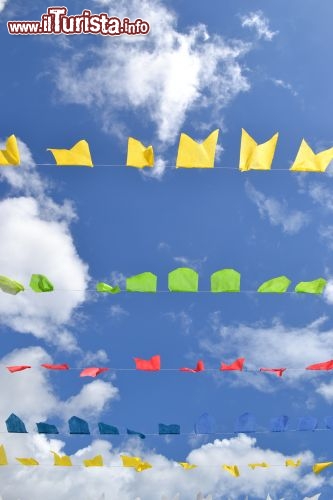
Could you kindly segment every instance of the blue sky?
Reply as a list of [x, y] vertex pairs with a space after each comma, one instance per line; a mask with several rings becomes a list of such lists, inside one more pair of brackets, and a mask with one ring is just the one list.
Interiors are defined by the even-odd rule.
[[[36, 456], [44, 466], [35, 470], [12, 467], [1, 470], [0, 493], [4, 500], [38, 497], [59, 498], [150, 499], [168, 498], [194, 499], [199, 491], [216, 499], [250, 498], [299, 499], [321, 492], [321, 500], [331, 499], [333, 485], [330, 468], [316, 478], [311, 472], [312, 463], [332, 460], [326, 432], [259, 433], [253, 436], [212, 436], [204, 440], [183, 435], [168, 440], [149, 435], [144, 442], [124, 437], [101, 441], [96, 430], [99, 421], [154, 434], [159, 423], [180, 423], [182, 432], [191, 434], [195, 420], [206, 411], [216, 418], [219, 431], [232, 432], [235, 419], [248, 410], [256, 415], [259, 429], [267, 429], [271, 416], [289, 415], [292, 430], [302, 415], [316, 415], [322, 428], [324, 416], [333, 415], [333, 387], [330, 374], [285, 373], [282, 379], [268, 374], [215, 374], [109, 372], [94, 380], [78, 378], [79, 369], [86, 366], [134, 367], [132, 358], [161, 354], [164, 369], [195, 365], [201, 357], [209, 369], [244, 355], [249, 369], [263, 366], [299, 368], [333, 357], [333, 324], [329, 313], [333, 304], [331, 255], [333, 244], [332, 173], [303, 175], [288, 172], [303, 136], [317, 152], [332, 146], [330, 72], [332, 7], [329, 1], [288, 2], [236, 1], [185, 2], [89, 0], [69, 2], [70, 14], [77, 14], [85, 8], [149, 20], [152, 32], [145, 38], [127, 40], [87, 36], [59, 37], [9, 36], [6, 20], [39, 19], [50, 5], [41, 0], [28, 7], [24, 1], [0, 0], [1, 86], [1, 142], [14, 132], [20, 140], [23, 163], [19, 169], [0, 171], [0, 273], [28, 284], [31, 273], [45, 273], [59, 290], [49, 295], [1, 296], [0, 310], [2, 342], [0, 352], [2, 397], [0, 429], [11, 463], [16, 456]], [[159, 290], [167, 290], [167, 273], [182, 264], [199, 270], [199, 289], [208, 291], [211, 272], [231, 266], [242, 273], [242, 290], [254, 290], [265, 280], [285, 273], [294, 284], [322, 276], [330, 280], [324, 296], [264, 296], [252, 294], [125, 294], [103, 297], [92, 292], [97, 281], [123, 285], [124, 277], [147, 271], [157, 273]], [[94, 163], [124, 165], [128, 135], [154, 145], [159, 167], [149, 174], [123, 167], [62, 168], [35, 165], [54, 161], [45, 148], [67, 148], [83, 137], [89, 142]], [[174, 169], [180, 131], [201, 140], [218, 126], [220, 130], [217, 166], [235, 168], [204, 171]], [[262, 143], [279, 130], [280, 135], [272, 172], [237, 172], [241, 127]], [[141, 474], [117, 468], [98, 471], [52, 469], [50, 449], [72, 455], [75, 464], [102, 452], [106, 464], [119, 465], [119, 453], [138, 454], [152, 463], [154, 468]], [[294, 470], [276, 467], [265, 471], [247, 471], [247, 463], [266, 461], [277, 466], [289, 457], [302, 458], [304, 467]], [[74, 414], [88, 420], [93, 437], [68, 437], [66, 420]], [[31, 434], [24, 436], [6, 435], [4, 421], [12, 411], [24, 420]], [[58, 425], [63, 434], [56, 440], [33, 435], [35, 421], [47, 420]], [[36, 368], [41, 362], [68, 363], [75, 369], [66, 373], [46, 373]], [[7, 364], [33, 364], [36, 369], [12, 375], [4, 372]], [[240, 464], [241, 477], [236, 480], [218, 468], [223, 463]], [[180, 471], [173, 462], [189, 460], [202, 466], [193, 472]]]

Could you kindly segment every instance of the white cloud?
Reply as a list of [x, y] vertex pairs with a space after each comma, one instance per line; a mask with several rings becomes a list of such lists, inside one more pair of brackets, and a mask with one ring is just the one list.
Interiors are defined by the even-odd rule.
[[0, 13], [3, 11], [7, 3], [7, 0], [0, 0]]
[[290, 83], [283, 81], [285, 80], [272, 78], [270, 80], [277, 86], [287, 90], [295, 97], [299, 95], [298, 94], [297, 91], [295, 91], [293, 87]]
[[193, 321], [190, 315], [185, 311], [183, 310], [178, 313], [173, 312], [169, 312], [164, 315], [174, 323], [179, 322], [181, 327], [182, 332], [186, 334], [189, 334]]
[[124, 316], [128, 316], [130, 314], [119, 304], [115, 304], [111, 306], [110, 311], [111, 316], [115, 318], [119, 318]]
[[203, 265], [207, 260], [207, 256], [200, 259], [196, 259], [190, 258], [183, 256], [177, 256], [173, 258], [175, 262], [184, 266], [196, 269], [197, 271], [201, 269]]
[[105, 410], [110, 402], [118, 397], [118, 389], [110, 383], [105, 382], [102, 380], [96, 380], [84, 385], [79, 394], [72, 397], [67, 401], [64, 410], [64, 414], [69, 417], [75, 414], [78, 415], [88, 415], [95, 417], [100, 414]]
[[308, 189], [308, 193], [314, 202], [321, 206], [323, 208], [328, 211], [333, 211], [333, 201], [332, 190], [324, 184], [315, 182], [309, 184]]
[[281, 226], [284, 232], [290, 234], [294, 234], [300, 231], [309, 221], [309, 216], [298, 210], [290, 210], [286, 202], [284, 201], [279, 201], [272, 197], [268, 197], [254, 188], [254, 187], [250, 182], [246, 182], [246, 191], [249, 198], [257, 206], [259, 213], [262, 218], [267, 218], [273, 226]]
[[170, 143], [176, 138], [190, 110], [210, 108], [212, 119], [216, 124], [220, 124], [220, 112], [236, 95], [249, 89], [249, 83], [244, 75], [239, 59], [251, 48], [251, 44], [246, 44], [238, 40], [228, 41], [217, 35], [209, 35], [204, 25], [197, 25], [184, 32], [177, 31], [177, 15], [157, 0], [109, 0], [100, 4], [119, 16], [138, 17], [150, 21], [151, 31], [148, 36], [132, 37], [120, 37], [116, 39], [99, 40], [100, 45], [84, 52], [78, 52], [71, 59], [66, 52], [66, 59], [57, 63], [58, 73], [56, 77], [56, 84], [65, 101], [85, 105], [94, 111], [98, 110], [106, 130], [113, 131], [114, 123], [121, 123], [122, 113], [138, 112], [141, 118], [152, 121], [156, 125], [158, 139], [163, 143]]
[[249, 14], [241, 18], [242, 23], [242, 27], [247, 27], [253, 29], [256, 33], [258, 38], [261, 39], [261, 38], [265, 40], [270, 41], [278, 34], [278, 31], [274, 31], [270, 30], [268, 17], [267, 19], [261, 10], [257, 10], [259, 11], [249, 13]]

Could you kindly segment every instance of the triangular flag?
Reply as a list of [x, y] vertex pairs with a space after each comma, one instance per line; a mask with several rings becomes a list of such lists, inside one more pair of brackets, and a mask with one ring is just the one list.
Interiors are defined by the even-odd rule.
[[20, 463], [25, 466], [35, 466], [39, 465], [39, 462], [33, 458], [16, 458], [16, 460]]
[[283, 373], [288, 369], [286, 368], [260, 368], [259, 372], [271, 372], [276, 374], [277, 376], [282, 377]]
[[0, 276], [0, 288], [3, 292], [8, 294], [15, 295], [22, 291], [24, 291], [24, 286], [18, 282], [4, 276]]
[[219, 130], [217, 129], [210, 134], [202, 143], [199, 143], [183, 132], [180, 137], [180, 138], [176, 163], [176, 168], [213, 168], [217, 143], [218, 139]]
[[151, 145], [147, 147], [145, 146], [139, 141], [129, 136], [128, 140], [127, 163], [126, 161], [127, 166], [135, 167], [139, 168], [148, 167], [154, 167], [154, 153], [153, 148]]
[[9, 372], [14, 373], [20, 371], [26, 370], [27, 369], [31, 369], [31, 366], [29, 365], [18, 365], [16, 366], [8, 366], [6, 367]]
[[137, 370], [154, 371], [159, 371], [161, 367], [161, 362], [160, 355], [154, 355], [156, 356], [152, 356], [149, 360], [145, 360], [140, 358], [134, 358], [135, 363], [136, 367]]
[[65, 455], [61, 456], [59, 455], [55, 452], [51, 451], [51, 452], [54, 456], [54, 466], [63, 466], [67, 467], [72, 466], [71, 458], [70, 457]]
[[82, 370], [80, 374], [80, 377], [95, 377], [104, 372], [108, 371], [109, 369], [110, 368], [96, 367], [90, 367]]
[[288, 289], [290, 285], [291, 281], [285, 276], [278, 276], [280, 277], [273, 278], [261, 284], [257, 290], [257, 292], [262, 293], [285, 293]]
[[12, 135], [7, 139], [6, 144], [6, 146], [4, 150], [0, 150], [0, 166], [16, 166], [20, 165], [20, 155], [16, 137], [14, 136], [16, 135]]
[[248, 464], [249, 467], [253, 470], [258, 467], [264, 468], [268, 468], [270, 466], [265, 462], [261, 462], [263, 463], [256, 463]]
[[71, 149], [51, 149], [53, 148], [46, 149], [52, 153], [58, 166], [84, 166], [93, 167], [89, 146], [87, 141], [83, 140], [79, 140]]
[[38, 293], [43, 292], [50, 292], [54, 290], [54, 286], [53, 285], [48, 279], [48, 278], [40, 274], [33, 274], [31, 277], [30, 284], [30, 288], [34, 291]]
[[103, 461], [103, 457], [100, 455], [98, 455], [91, 459], [82, 460], [85, 467], [101, 467], [104, 465]]
[[0, 448], [0, 466], [3, 466], [8, 465], [8, 462], [5, 449], [3, 445], [1, 445]]
[[294, 171], [317, 172], [325, 172], [329, 164], [333, 159], [333, 148], [328, 149], [320, 152], [316, 155], [307, 142], [303, 139], [302, 141], [296, 157], [292, 166], [289, 170]]
[[287, 459], [285, 462], [285, 466], [288, 467], [299, 467], [301, 464], [301, 460], [299, 459], [296, 461], [295, 461], [292, 459]]
[[119, 286], [116, 286], [114, 287], [103, 282], [99, 282], [96, 286], [96, 291], [103, 293], [105, 293], [116, 294], [121, 292], [121, 290]]
[[201, 360], [200, 359], [197, 363], [196, 367], [195, 369], [187, 368], [180, 368], [180, 371], [194, 373], [195, 373], [206, 370], [205, 369], [204, 364], [205, 363]]
[[229, 365], [226, 364], [222, 362], [220, 367], [220, 371], [242, 371], [245, 362], [245, 358], [239, 358]]
[[328, 371], [333, 369], [333, 360], [329, 360], [329, 361], [319, 363], [310, 365], [306, 367], [306, 370], [324, 370]]
[[239, 169], [242, 171], [255, 170], [270, 170], [274, 156], [278, 138], [278, 132], [267, 141], [265, 143], [259, 144], [242, 128]]
[[325, 462], [323, 463], [317, 463], [313, 465], [313, 472], [316, 474], [318, 474], [325, 469], [333, 465], [333, 462]]
[[240, 475], [240, 473], [237, 465], [224, 465], [226, 464], [222, 465], [222, 468], [228, 472], [235, 477], [239, 477]]
[[140, 437], [141, 439], [145, 439], [147, 437], [144, 434], [137, 431], [131, 430], [132, 429], [127, 429], [127, 433], [128, 435], [132, 435]]
[[69, 370], [69, 365], [65, 363], [63, 364], [41, 364], [42, 367], [46, 369], [53, 370]]
[[181, 467], [186, 470], [191, 470], [198, 467], [197, 466], [197, 465], [192, 464], [185, 462], [178, 462]]
[[322, 278], [320, 278], [315, 280], [306, 282], [301, 282], [296, 285], [295, 290], [296, 293], [301, 293], [318, 294], [322, 294], [326, 285], [327, 281]]

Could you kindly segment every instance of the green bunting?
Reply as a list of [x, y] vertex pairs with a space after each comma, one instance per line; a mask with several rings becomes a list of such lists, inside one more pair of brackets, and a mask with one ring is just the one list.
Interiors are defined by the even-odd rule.
[[50, 292], [54, 290], [54, 288], [51, 282], [43, 275], [37, 274], [32, 274], [30, 282], [30, 286], [32, 290], [38, 293], [43, 292]]
[[156, 293], [157, 289], [157, 276], [150, 272], [146, 272], [130, 277], [126, 279], [126, 291], [131, 292], [141, 292]]
[[211, 292], [240, 292], [240, 273], [233, 269], [224, 269], [214, 272], [211, 276]]
[[291, 282], [286, 276], [280, 276], [269, 280], [265, 282], [258, 288], [257, 292], [262, 293], [285, 293], [288, 289]]
[[0, 288], [3, 292], [8, 294], [15, 295], [22, 291], [24, 291], [24, 286], [18, 282], [15, 281], [9, 278], [4, 276], [0, 276]]
[[115, 287], [109, 285], [103, 282], [99, 282], [96, 286], [96, 291], [103, 293], [105, 293], [116, 294], [121, 292], [121, 290], [119, 286], [115, 286]]
[[168, 285], [169, 291], [174, 292], [198, 292], [198, 274], [195, 270], [188, 268], [178, 268], [168, 273]]
[[295, 290], [296, 293], [303, 293], [318, 294], [322, 294], [327, 282], [326, 280], [322, 278], [318, 278], [318, 279], [311, 281], [305, 282], [301, 282], [296, 285]]

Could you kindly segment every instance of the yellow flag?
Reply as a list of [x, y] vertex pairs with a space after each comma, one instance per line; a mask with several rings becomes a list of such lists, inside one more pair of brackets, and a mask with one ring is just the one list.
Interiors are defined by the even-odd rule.
[[252, 467], [252, 471], [253, 470], [258, 467], [267, 468], [270, 466], [267, 463], [263, 462], [262, 463], [258, 463], [248, 464], [251, 469]]
[[135, 469], [137, 472], [141, 472], [148, 469], [152, 468], [152, 466], [151, 464], [147, 462], [141, 461], [137, 466]]
[[0, 447], [0, 466], [8, 465], [8, 462], [4, 446], [2, 444]]
[[15, 135], [11, 135], [7, 140], [6, 143], [6, 147], [4, 150], [0, 150], [0, 166], [16, 166], [20, 165], [20, 155], [17, 142]]
[[287, 459], [285, 462], [286, 467], [299, 467], [301, 464], [301, 460], [299, 459], [296, 461], [295, 461], [291, 459]]
[[57, 165], [64, 166], [84, 166], [93, 167], [89, 146], [87, 141], [83, 140], [79, 140], [71, 149], [46, 149], [53, 154]]
[[147, 462], [141, 461], [143, 460], [139, 457], [134, 457], [121, 455], [122, 462], [124, 467], [133, 467], [138, 472], [142, 472], [142, 471], [153, 467]]
[[131, 137], [128, 138], [127, 166], [138, 167], [136, 168], [150, 167], [154, 167], [154, 153], [152, 145], [145, 147], [141, 142]]
[[179, 462], [180, 465], [186, 470], [190, 470], [198, 467], [197, 466], [197, 465], [192, 464], [185, 462]]
[[312, 149], [304, 139], [303, 139], [293, 164], [290, 169], [291, 171], [320, 172], [325, 172], [329, 164], [333, 159], [333, 148], [330, 148], [319, 153], [315, 154]]
[[322, 463], [317, 463], [313, 465], [313, 472], [316, 474], [318, 474], [325, 469], [330, 466], [333, 465], [333, 462], [326, 462]]
[[39, 462], [36, 460], [32, 458], [16, 458], [16, 460], [20, 463], [25, 466], [35, 466], [39, 465]]
[[240, 475], [240, 473], [237, 465], [222, 465], [222, 468], [228, 472], [235, 477], [239, 477]]
[[242, 171], [255, 170], [270, 170], [274, 156], [278, 138], [278, 132], [267, 141], [265, 143], [259, 144], [242, 128], [239, 169]]
[[219, 132], [218, 128], [210, 134], [202, 143], [198, 143], [186, 134], [181, 133], [176, 164], [176, 168], [213, 168], [214, 164], [216, 148]]
[[105, 464], [103, 462], [103, 457], [100, 455], [98, 455], [94, 457], [95, 458], [84, 460], [83, 462], [85, 467], [101, 467]]
[[51, 452], [54, 456], [54, 466], [72, 466], [71, 458], [70, 457], [65, 455], [61, 456], [59, 455], [55, 452], [51, 451]]

